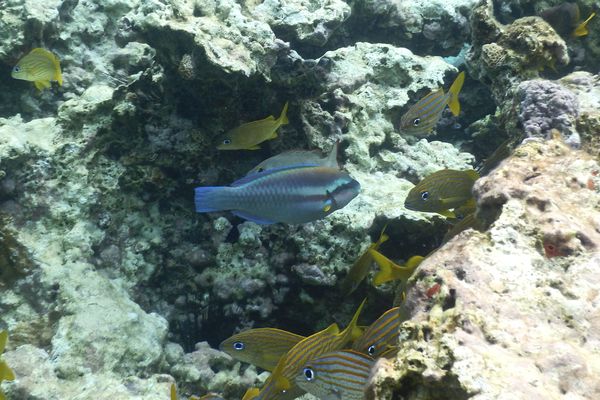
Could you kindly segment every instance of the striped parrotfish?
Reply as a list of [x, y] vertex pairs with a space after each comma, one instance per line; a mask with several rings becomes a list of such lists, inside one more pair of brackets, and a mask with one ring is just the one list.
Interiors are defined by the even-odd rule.
[[274, 370], [280, 358], [305, 337], [297, 334], [274, 328], [258, 328], [256, 329], [251, 329], [238, 333], [223, 341], [219, 346], [220, 350], [225, 352], [235, 359], [252, 364], [268, 371]]
[[195, 201], [196, 211], [201, 213], [206, 212], [229, 210], [235, 215], [260, 224], [269, 224], [279, 222], [297, 224], [309, 222], [324, 218], [333, 212], [346, 206], [360, 192], [360, 184], [348, 174], [338, 169], [311, 165], [297, 165], [278, 168], [244, 177], [228, 187], [199, 187], [195, 189]]
[[323, 157], [320, 151], [316, 150], [292, 150], [284, 152], [269, 158], [263, 161], [249, 171], [247, 175], [253, 174], [273, 169], [291, 165], [304, 164], [316, 165], [324, 167], [339, 168], [337, 157], [339, 142], [337, 142], [332, 148], [329, 154]]
[[306, 391], [322, 400], [365, 400], [365, 392], [375, 360], [368, 355], [352, 350], [341, 350], [324, 354], [306, 363], [295, 379], [297, 385]]
[[305, 392], [295, 384], [295, 379], [304, 364], [309, 361], [325, 353], [342, 349], [350, 342], [358, 338], [362, 334], [362, 330], [357, 325], [358, 318], [366, 300], [364, 300], [357, 310], [348, 326], [344, 330], [340, 332], [337, 324], [332, 324], [327, 328], [303, 339], [285, 354], [279, 361], [275, 369], [255, 398], [256, 400], [284, 399], [292, 399], [301, 395]]
[[42, 48], [36, 48], [19, 60], [17, 64], [12, 68], [11, 76], [16, 79], [30, 81], [34, 83], [35, 87], [39, 90], [51, 87], [50, 81], [55, 81], [62, 86], [63, 81], [59, 59], [51, 52]]
[[217, 149], [222, 150], [256, 150], [260, 148], [259, 144], [267, 140], [275, 139], [277, 136], [277, 129], [282, 125], [288, 124], [287, 112], [288, 106], [288, 102], [286, 102], [278, 119], [271, 115], [269, 117], [256, 121], [245, 123], [219, 136], [217, 140]]
[[373, 285], [378, 286], [389, 281], [398, 280], [402, 280], [404, 284], [412, 274], [416, 268], [422, 261], [424, 257], [416, 255], [411, 257], [404, 265], [398, 265], [382, 254], [375, 250], [369, 250], [373, 259], [379, 268], [379, 272], [373, 277]]
[[378, 250], [381, 244], [387, 241], [390, 237], [385, 233], [386, 224], [381, 231], [378, 240], [370, 245], [369, 247], [359, 258], [353, 265], [344, 279], [341, 284], [341, 291], [344, 296], [351, 294], [368, 274], [372, 264], [373, 260], [369, 251], [371, 249]]
[[401, 118], [400, 125], [400, 130], [407, 134], [417, 136], [423, 136], [427, 135], [434, 129], [441, 117], [444, 109], [448, 106], [454, 116], [460, 115], [460, 105], [458, 96], [464, 82], [465, 76], [464, 72], [460, 72], [447, 93], [441, 88], [428, 94], [411, 107]]
[[448, 210], [460, 207], [473, 197], [472, 192], [473, 184], [479, 177], [476, 171], [472, 170], [459, 171], [459, 170], [444, 169], [429, 175], [412, 188], [408, 194], [404, 204], [405, 208], [417, 211], [430, 212], [434, 212], [453, 217], [455, 215], [447, 212]]
[[352, 349], [362, 353], [367, 354], [375, 358], [378, 358], [385, 354], [391, 355], [395, 352], [391, 351], [397, 347], [399, 324], [409, 318], [401, 312], [399, 307], [394, 307], [381, 315], [378, 319], [365, 329], [362, 335], [357, 340], [353, 342]]

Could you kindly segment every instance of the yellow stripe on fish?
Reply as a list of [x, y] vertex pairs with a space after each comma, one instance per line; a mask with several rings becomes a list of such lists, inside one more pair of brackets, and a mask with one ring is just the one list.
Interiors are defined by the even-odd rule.
[[305, 337], [297, 334], [274, 328], [257, 328], [238, 333], [223, 341], [219, 346], [220, 350], [225, 352], [235, 359], [252, 364], [268, 371], [274, 370], [280, 358]]
[[364, 400], [365, 392], [375, 360], [369, 356], [353, 350], [342, 350], [324, 354], [310, 361], [304, 366], [295, 379], [296, 383], [303, 389], [322, 400]]
[[370, 249], [371, 255], [378, 266], [380, 270], [373, 278], [373, 285], [378, 286], [384, 283], [395, 280], [402, 280], [404, 285], [424, 258], [423, 256], [413, 256], [402, 266], [395, 263], [385, 256], [377, 251]]
[[50, 81], [56, 81], [61, 87], [63, 82], [59, 59], [54, 54], [47, 50], [40, 48], [35, 48], [21, 59], [12, 69], [11, 76], [16, 79], [24, 80], [33, 82], [38, 90], [42, 90], [51, 86]]
[[411, 107], [401, 118], [400, 125], [400, 131], [409, 135], [420, 136], [428, 135], [435, 127], [441, 118], [443, 110], [448, 106], [453, 114], [457, 117], [460, 113], [460, 105], [458, 96], [463, 85], [465, 77], [465, 72], [460, 72], [446, 94], [441, 88], [428, 94]]
[[370, 357], [378, 358], [384, 354], [397, 346], [398, 334], [400, 323], [407, 319], [406, 316], [401, 314], [400, 307], [396, 307], [387, 311], [383, 314], [365, 330], [363, 334], [352, 344], [352, 349], [362, 353], [368, 354]]
[[264, 119], [243, 124], [219, 136], [217, 143], [217, 149], [222, 150], [255, 150], [260, 148], [259, 144], [267, 140], [275, 139], [277, 136], [277, 129], [283, 125], [288, 124], [287, 112], [288, 108], [288, 102], [286, 102], [280, 115], [277, 119], [272, 115]]

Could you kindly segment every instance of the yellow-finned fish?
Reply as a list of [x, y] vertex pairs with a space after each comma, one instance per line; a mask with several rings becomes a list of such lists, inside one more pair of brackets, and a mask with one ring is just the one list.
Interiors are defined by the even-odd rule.
[[404, 314], [400, 311], [400, 307], [394, 307], [383, 314], [364, 331], [360, 338], [353, 342], [352, 349], [376, 358], [380, 357], [384, 354], [393, 354], [389, 350], [396, 349], [398, 340], [398, 334], [400, 323], [408, 319], [408, 316]]
[[59, 59], [51, 52], [42, 48], [36, 48], [19, 60], [17, 64], [12, 68], [11, 76], [16, 79], [24, 80], [33, 82], [36, 88], [40, 90], [51, 87], [51, 81], [55, 81], [62, 86], [63, 80]]
[[[0, 359], [0, 385], [4, 381], [12, 381], [16, 378], [14, 373], [4, 360]], [[0, 332], [0, 356], [4, 351], [5, 347], [8, 340], [8, 331], [4, 330]], [[5, 400], [5, 395], [0, 389], [0, 400]]]
[[587, 25], [596, 14], [593, 11], [585, 21], [581, 22], [581, 16], [580, 9], [577, 3], [566, 2], [544, 10], [540, 14], [541, 17], [553, 27], [558, 34], [563, 35], [569, 35], [576, 37], [586, 36], [588, 33]]
[[238, 333], [223, 341], [219, 346], [220, 350], [225, 352], [235, 359], [252, 364], [268, 371], [274, 370], [280, 358], [305, 337], [297, 334], [274, 328], [258, 328], [256, 329], [251, 329]]
[[458, 96], [463, 85], [465, 77], [465, 72], [460, 72], [447, 93], [441, 88], [428, 94], [411, 107], [401, 118], [400, 125], [400, 131], [413, 136], [423, 136], [427, 135], [434, 129], [441, 117], [444, 109], [448, 106], [454, 116], [460, 115], [460, 105]]
[[368, 355], [352, 350], [341, 350], [324, 354], [308, 362], [301, 370], [295, 380], [298, 386], [322, 400], [365, 400], [365, 392], [375, 360]]
[[404, 203], [405, 208], [417, 211], [443, 213], [461, 206], [473, 197], [472, 192], [473, 184], [480, 177], [475, 170], [465, 170], [465, 171], [445, 169], [432, 173], [419, 182], [415, 187], [411, 189]]
[[260, 148], [259, 144], [267, 140], [275, 139], [277, 136], [277, 129], [282, 125], [288, 124], [287, 112], [288, 108], [288, 102], [286, 102], [280, 115], [277, 119], [272, 115], [264, 119], [243, 124], [219, 136], [217, 143], [217, 149], [222, 150], [256, 150]]
[[252, 387], [248, 389], [247, 390], [242, 398], [242, 400], [249, 400], [253, 399], [257, 397], [260, 391], [260, 389], [253, 387]]
[[398, 280], [402, 280], [404, 284], [413, 273], [417, 266], [421, 263], [424, 258], [423, 256], [413, 256], [403, 265], [398, 265], [382, 254], [375, 250], [370, 250], [371, 255], [378, 266], [380, 270], [373, 278], [373, 285], [378, 286], [389, 281]]
[[387, 226], [386, 224], [381, 231], [378, 240], [370, 245], [369, 247], [359, 258], [353, 265], [344, 279], [341, 284], [341, 291], [344, 296], [351, 294], [368, 274], [372, 264], [373, 260], [368, 250], [378, 250], [382, 243], [386, 242], [390, 237], [384, 233]]
[[279, 361], [277, 366], [256, 397], [253, 397], [258, 400], [283, 399], [292, 399], [299, 396], [305, 391], [298, 387], [295, 381], [297, 374], [305, 363], [325, 353], [342, 349], [350, 342], [356, 339], [362, 335], [362, 329], [358, 328], [357, 321], [359, 316], [366, 301], [366, 298], [358, 308], [351, 321], [345, 329], [340, 332], [338, 326], [334, 323], [325, 329], [305, 338], [288, 351]]

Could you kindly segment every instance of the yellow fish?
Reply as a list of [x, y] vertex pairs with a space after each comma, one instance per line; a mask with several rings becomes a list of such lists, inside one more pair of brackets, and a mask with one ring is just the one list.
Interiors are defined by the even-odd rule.
[[348, 273], [341, 284], [341, 291], [344, 296], [351, 294], [356, 289], [360, 283], [368, 274], [373, 260], [369, 251], [370, 250], [378, 250], [382, 243], [386, 242], [390, 237], [384, 233], [387, 225], [383, 227], [383, 228], [377, 241], [371, 244], [367, 250], [363, 253], [350, 269]]
[[373, 285], [378, 286], [389, 281], [397, 280], [401, 280], [405, 283], [412, 274], [416, 268], [422, 261], [425, 257], [416, 255], [410, 258], [405, 265], [399, 265], [393, 262], [382, 254], [375, 250], [369, 250], [373, 259], [377, 264], [380, 270], [373, 278]]
[[272, 115], [264, 119], [243, 124], [219, 136], [217, 149], [222, 150], [255, 150], [260, 148], [259, 144], [267, 140], [275, 139], [277, 136], [277, 129], [282, 125], [288, 124], [287, 112], [288, 106], [288, 102], [286, 102], [280, 115], [277, 119]]
[[572, 33], [573, 36], [578, 37], [584, 36], [588, 35], [589, 31], [588, 33], [587, 25], [590, 21], [596, 14], [595, 12], [592, 12], [590, 16], [584, 21], [576, 27], [574, 31]]
[[[12, 381], [16, 379], [14, 373], [4, 360], [0, 360], [0, 385], [2, 381]], [[8, 339], [8, 332], [5, 330], [0, 332], [0, 355], [3, 353]], [[5, 395], [0, 390], [0, 400], [5, 400]]]
[[584, 21], [580, 23], [580, 11], [579, 7], [576, 3], [566, 2], [544, 10], [540, 14], [541, 17], [553, 27], [558, 34], [563, 35], [571, 34], [574, 37], [579, 37], [586, 36], [588, 33], [587, 25], [596, 14], [593, 11], [590, 16]]
[[40, 90], [51, 87], [50, 81], [56, 81], [61, 87], [63, 82], [59, 59], [52, 53], [47, 50], [40, 48], [35, 48], [20, 60], [12, 69], [11, 76], [16, 79], [24, 80], [33, 82], [36, 88]]

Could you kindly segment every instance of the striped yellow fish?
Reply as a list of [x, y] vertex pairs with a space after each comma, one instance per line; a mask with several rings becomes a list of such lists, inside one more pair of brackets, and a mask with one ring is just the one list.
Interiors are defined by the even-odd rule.
[[398, 334], [400, 323], [408, 319], [407, 316], [402, 314], [398, 306], [387, 311], [383, 314], [365, 330], [362, 336], [353, 343], [352, 349], [378, 359], [384, 354], [394, 354], [389, 351], [397, 348]]
[[375, 250], [370, 250], [372, 258], [379, 267], [379, 271], [373, 278], [373, 285], [378, 286], [384, 283], [395, 280], [402, 280], [404, 284], [412, 274], [416, 268], [422, 261], [425, 258], [417, 255], [410, 258], [405, 265], [398, 265], [382, 254]]
[[430, 212], [434, 212], [453, 217], [454, 215], [448, 213], [448, 210], [462, 206], [473, 197], [472, 192], [473, 184], [480, 177], [475, 170], [467, 170], [463, 171], [446, 169], [435, 172], [426, 177], [410, 190], [404, 204], [405, 208], [417, 211]]
[[434, 129], [441, 117], [444, 109], [448, 106], [453, 114], [457, 117], [460, 113], [460, 105], [458, 96], [464, 82], [465, 76], [464, 72], [460, 72], [447, 93], [441, 88], [428, 94], [411, 107], [401, 118], [400, 125], [400, 130], [407, 134], [417, 136], [423, 136], [427, 135]]
[[337, 324], [333, 324], [325, 329], [305, 338], [288, 351], [288, 353], [280, 359], [277, 366], [263, 387], [255, 398], [256, 400], [284, 399], [292, 399], [301, 395], [305, 392], [295, 384], [295, 379], [304, 364], [309, 361], [325, 353], [342, 349], [350, 342], [358, 338], [362, 334], [362, 330], [357, 326], [357, 321], [366, 300], [364, 300], [357, 310], [348, 326], [344, 330], [340, 332]]
[[258, 328], [244, 331], [240, 333], [236, 334], [225, 340], [219, 346], [220, 350], [225, 352], [235, 359], [252, 364], [268, 371], [274, 370], [280, 358], [305, 337], [293, 333], [278, 329], [272, 328]]
[[11, 76], [16, 79], [24, 80], [33, 82], [36, 88], [40, 90], [51, 87], [50, 81], [55, 81], [62, 86], [63, 81], [59, 59], [51, 52], [42, 48], [35, 48], [20, 60], [12, 69]]
[[346, 296], [353, 292], [367, 275], [371, 267], [373, 260], [368, 250], [378, 250], [382, 243], [386, 242], [390, 237], [384, 233], [387, 225], [383, 227], [383, 228], [377, 241], [371, 244], [368, 248], [353, 265], [344, 279], [341, 284], [341, 290], [343, 295]]
[[280, 115], [277, 119], [272, 115], [264, 119], [243, 124], [219, 136], [217, 143], [217, 149], [222, 150], [255, 150], [260, 148], [259, 144], [267, 140], [275, 139], [277, 136], [277, 129], [282, 125], [288, 124], [287, 112], [288, 108], [288, 102], [286, 102]]
[[342, 350], [324, 354], [312, 360], [305, 365], [296, 377], [296, 384], [306, 391], [322, 400], [365, 400], [365, 392], [375, 360], [369, 356], [353, 350]]

